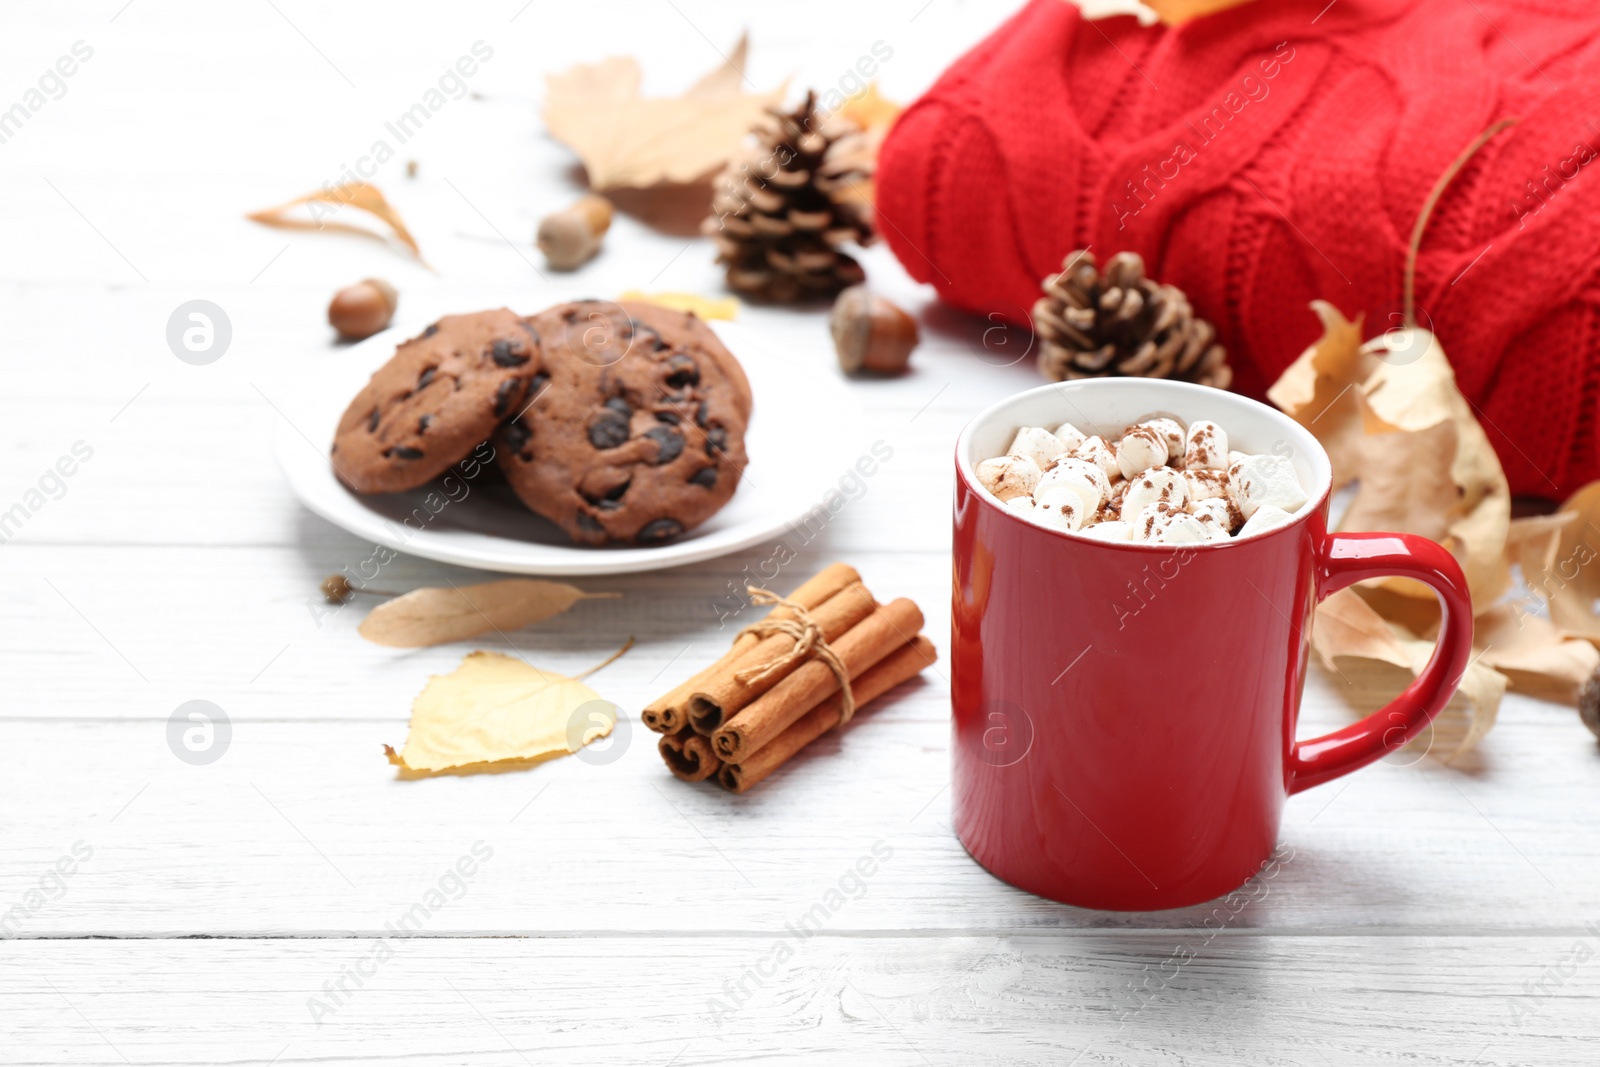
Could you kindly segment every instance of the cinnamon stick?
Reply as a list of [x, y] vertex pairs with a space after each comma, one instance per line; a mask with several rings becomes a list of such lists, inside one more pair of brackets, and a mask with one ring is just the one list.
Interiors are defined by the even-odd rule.
[[[838, 678], [826, 663], [811, 659], [726, 722], [713, 736], [714, 752], [725, 762], [738, 764], [776, 738], [803, 715], [840, 688]], [[903, 645], [907, 644], [923, 625], [923, 614], [911, 600], [902, 598], [882, 606], [830, 645], [852, 680]]]
[[[711, 678], [762, 640], [755, 635], [746, 633], [737, 637], [728, 651], [716, 662], [696, 674], [645, 708], [640, 716], [648, 728], [659, 733], [675, 734], [687, 726], [687, 710], [690, 697]], [[847, 586], [861, 581], [858, 571], [843, 563], [833, 563], [795, 589], [787, 598], [810, 610], [818, 607]], [[780, 605], [769, 614], [768, 618], [793, 618], [793, 611]]]
[[[722, 763], [718, 772], [718, 783], [733, 792], [742, 794], [766, 778], [812, 741], [840, 724], [842, 716], [842, 692], [835, 692], [801, 717], [775, 738], [738, 763]], [[866, 704], [913, 677], [936, 661], [937, 653], [931, 641], [919, 634], [851, 682], [858, 713]]]
[[[709, 737], [739, 711], [798, 671], [815, 664], [814, 660], [803, 660], [777, 671], [755, 676], [748, 673], [775, 661], [794, 650], [797, 639], [782, 633], [768, 636], [708, 679], [694, 693], [689, 702], [688, 725], [698, 733]], [[824, 641], [830, 643], [842, 637], [870, 616], [877, 606], [870, 594], [859, 581], [846, 587], [810, 614]], [[912, 631], [920, 627], [920, 619]]]
[[676, 777], [689, 782], [699, 782], [716, 775], [723, 765], [713, 752], [709, 739], [686, 729], [676, 734], [664, 736], [658, 741], [658, 750], [669, 769]]

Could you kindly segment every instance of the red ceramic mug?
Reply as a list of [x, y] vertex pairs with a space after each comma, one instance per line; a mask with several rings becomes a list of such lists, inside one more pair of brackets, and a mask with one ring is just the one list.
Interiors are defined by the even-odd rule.
[[[1464, 577], [1447, 550], [1406, 533], [1328, 533], [1329, 459], [1312, 434], [1278, 411], [1233, 393], [1164, 380], [1113, 378], [1051, 384], [1013, 396], [978, 415], [960, 436], [956, 456], [952, 632], [953, 804], [956, 832], [972, 856], [995, 875], [1035, 894], [1078, 906], [1124, 910], [1168, 909], [1211, 899], [1241, 886], [1273, 851], [1285, 798], [1371, 763], [1420, 732], [1447, 703], [1468, 663], [1473, 619]], [[1153, 411], [1220, 423], [1236, 450], [1290, 457], [1309, 499], [1291, 523], [1247, 540], [1190, 545], [1099, 542], [1033, 525], [994, 501], [976, 481], [976, 464], [1003, 451], [1019, 426], [1055, 427], [1064, 421], [1107, 437]], [[1402, 575], [1431, 585], [1444, 607], [1437, 648], [1420, 676], [1393, 703], [1345, 729], [1309, 740], [1294, 740], [1315, 603], [1361, 579]]]

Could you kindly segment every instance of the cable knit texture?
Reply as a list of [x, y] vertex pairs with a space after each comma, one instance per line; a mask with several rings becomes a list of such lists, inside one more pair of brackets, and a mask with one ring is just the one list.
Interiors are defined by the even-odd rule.
[[1458, 176], [1433, 213], [1416, 270], [1418, 320], [1437, 332], [1517, 491], [1557, 498], [1600, 476], [1595, 412], [1600, 400], [1600, 361], [1596, 358], [1600, 209], [1600, 131], [1600, 10], [1580, 0], [1341, 0], [1312, 21], [1322, 0], [1262, 0], [1178, 27], [1141, 27], [1127, 16], [1089, 23], [1065, 0], [1035, 0], [959, 61], [899, 121], [882, 150], [877, 209], [887, 241], [912, 275], [960, 307], [1025, 323], [1041, 282], [1072, 248], [1140, 252], [1154, 278], [1180, 286], [1220, 332], [1236, 371], [1234, 388], [1258, 396], [1319, 333], [1308, 301], [1326, 298], [1350, 316], [1365, 312], [1368, 336], [1399, 324], [1405, 250], [1420, 207], [1437, 178], [1479, 133], [1503, 116], [1521, 120], [1489, 143]]

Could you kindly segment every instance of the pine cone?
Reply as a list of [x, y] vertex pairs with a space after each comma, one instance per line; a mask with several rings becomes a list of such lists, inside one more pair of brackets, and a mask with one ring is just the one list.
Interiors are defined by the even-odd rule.
[[1231, 380], [1231, 367], [1210, 323], [1195, 316], [1186, 295], [1174, 286], [1158, 284], [1145, 277], [1143, 260], [1136, 253], [1122, 252], [1110, 258], [1103, 275], [1097, 272], [1093, 256], [1085, 250], [1067, 255], [1060, 273], [1043, 280], [1044, 294], [1033, 307], [1033, 322], [1040, 341], [1039, 368], [1050, 380], [1063, 380], [1114, 375], [1170, 378], [1226, 389]]
[[815, 110], [815, 93], [810, 93], [795, 112], [772, 111], [772, 120], [754, 129], [757, 141], [719, 176], [710, 215], [701, 230], [715, 239], [729, 288], [761, 300], [787, 302], [829, 297], [864, 280], [864, 271], [854, 259], [837, 249], [846, 242], [867, 245], [875, 241], [870, 202], [861, 190], [870, 189], [872, 161], [861, 150], [861, 134], [852, 126], [835, 118], [826, 124]]

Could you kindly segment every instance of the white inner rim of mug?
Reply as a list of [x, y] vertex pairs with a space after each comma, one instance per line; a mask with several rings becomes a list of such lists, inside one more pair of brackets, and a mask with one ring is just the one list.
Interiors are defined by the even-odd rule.
[[[1016, 431], [1026, 425], [1051, 430], [1067, 421], [1086, 434], [1097, 434], [1114, 444], [1125, 426], [1157, 413], [1175, 415], [1186, 425], [1201, 419], [1213, 420], [1228, 434], [1231, 450], [1282, 455], [1290, 460], [1309, 499], [1289, 523], [1271, 532], [1290, 529], [1320, 509], [1331, 487], [1331, 463], [1324, 449], [1309, 431], [1276, 409], [1242, 396], [1205, 386], [1157, 379], [1107, 377], [1052, 383], [1016, 394], [985, 409], [969, 422], [957, 442], [956, 459], [962, 475], [985, 502], [1019, 522], [1027, 521], [994, 502], [976, 479], [976, 464], [1004, 453]], [[1199, 550], [1225, 550], [1239, 541], [1201, 543], [1187, 546]], [[1116, 542], [1118, 548], [1141, 547], [1170, 552], [1171, 545]], [[1080, 535], [1038, 528], [1068, 539], [1095, 544], [1103, 543]]]

